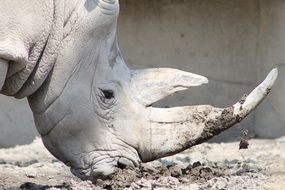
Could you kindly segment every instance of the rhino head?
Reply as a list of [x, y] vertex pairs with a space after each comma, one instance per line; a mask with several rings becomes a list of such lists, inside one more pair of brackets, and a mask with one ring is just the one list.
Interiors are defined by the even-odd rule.
[[[119, 168], [129, 166], [137, 166], [141, 163], [150, 161], [178, 153], [192, 146], [202, 143], [239, 122], [249, 114], [263, 99], [269, 92], [277, 77], [277, 69], [273, 69], [264, 81], [245, 98], [228, 108], [218, 108], [206, 105], [165, 108], [152, 107], [152, 104], [174, 93], [207, 83], [208, 79], [200, 75], [169, 68], [159, 68], [140, 70], [131, 70], [127, 67], [117, 44], [116, 35], [117, 19], [119, 12], [119, 0], [95, 0], [77, 1], [69, 1], [69, 3], [76, 2], [76, 6], [66, 6], [66, 10], [72, 10], [64, 20], [59, 20], [57, 26], [56, 44], [58, 51], [52, 68], [47, 69], [48, 73], [43, 83], [32, 93], [28, 94], [23, 91], [15, 95], [21, 97], [27, 96], [34, 115], [35, 122], [44, 144], [53, 155], [71, 168], [72, 173], [83, 179], [89, 179], [104, 178], [115, 172]], [[54, 1], [60, 4], [64, 1]], [[60, 15], [60, 10], [55, 12]], [[57, 6], [59, 10], [63, 6]]]

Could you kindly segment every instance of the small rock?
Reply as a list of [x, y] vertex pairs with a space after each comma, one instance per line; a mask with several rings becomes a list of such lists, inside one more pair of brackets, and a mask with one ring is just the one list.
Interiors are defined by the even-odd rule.
[[28, 173], [24, 174], [29, 178], [36, 178], [36, 174]]
[[214, 178], [208, 181], [209, 185], [208, 187], [211, 187], [212, 189], [223, 190], [227, 189], [227, 180], [224, 178]]
[[181, 166], [175, 165], [170, 167], [169, 166], [169, 170], [170, 172], [172, 177], [178, 177], [182, 176], [182, 170]]
[[146, 188], [149, 189], [147, 188], [151, 189], [152, 188], [152, 184], [151, 184], [150, 180], [147, 180], [143, 178], [134, 184], [138, 185], [140, 188]]
[[192, 168], [194, 168], [198, 167], [202, 165], [201, 162], [197, 161], [199, 162], [194, 162], [192, 166]]
[[154, 167], [149, 164], [146, 164], [142, 163], [140, 168], [142, 172], [158, 173], [160, 172]]
[[178, 185], [179, 184], [179, 180], [176, 178], [169, 176], [171, 177], [161, 177], [157, 180], [155, 181], [153, 185], [156, 187], [166, 187], [175, 189]]
[[242, 138], [240, 141], [239, 148], [240, 149], [248, 149], [249, 144], [247, 140]]
[[161, 169], [160, 174], [165, 177], [171, 176], [171, 173], [168, 168], [164, 167], [161, 167]]

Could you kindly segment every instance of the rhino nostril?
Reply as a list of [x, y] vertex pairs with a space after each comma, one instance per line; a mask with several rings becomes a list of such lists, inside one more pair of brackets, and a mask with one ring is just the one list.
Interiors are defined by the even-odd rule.
[[124, 168], [130, 167], [134, 168], [135, 167], [133, 163], [133, 162], [128, 159], [124, 158], [119, 158], [118, 162], [117, 163], [117, 167], [121, 169], [126, 169]]
[[119, 167], [117, 168], [124, 169], [128, 166], [123, 163], [119, 162], [118, 162], [117, 166]]

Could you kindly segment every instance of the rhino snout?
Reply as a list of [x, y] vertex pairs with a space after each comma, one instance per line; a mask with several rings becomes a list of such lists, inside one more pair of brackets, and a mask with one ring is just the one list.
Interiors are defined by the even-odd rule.
[[104, 158], [96, 163], [92, 164], [86, 168], [77, 168], [71, 167], [71, 172], [75, 175], [83, 179], [93, 180], [94, 181], [98, 179], [107, 179], [120, 169], [130, 168], [134, 168], [139, 165], [138, 160], [135, 161], [130, 158], [125, 157], [128, 155], [124, 155], [124, 157], [112, 157], [112, 156]]

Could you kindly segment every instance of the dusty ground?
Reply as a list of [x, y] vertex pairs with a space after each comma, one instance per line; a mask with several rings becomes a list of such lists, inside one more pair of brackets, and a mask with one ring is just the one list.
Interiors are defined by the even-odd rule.
[[73, 176], [65, 166], [50, 155], [43, 146], [40, 139], [36, 139], [31, 145], [20, 146], [10, 149], [0, 149], [0, 189], [7, 189], [11, 190], [22, 189], [41, 189], [45, 190], [70, 189], [100, 189], [104, 188], [109, 189], [187, 189], [195, 190], [202, 189], [252, 189], [256, 190], [261, 189], [284, 189], [285, 185], [285, 137], [275, 140], [249, 140], [249, 149], [243, 150], [239, 150], [239, 143], [211, 144], [205, 144], [197, 146], [182, 154], [143, 165], [139, 168], [135, 169], [125, 169], [114, 175], [112, 180], [106, 181], [98, 181], [95, 185], [88, 181], [83, 182]]

